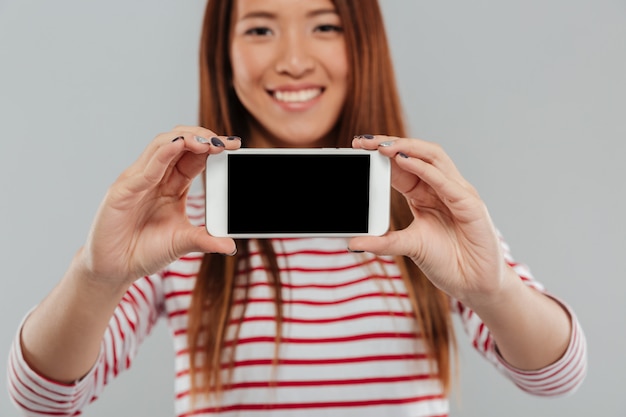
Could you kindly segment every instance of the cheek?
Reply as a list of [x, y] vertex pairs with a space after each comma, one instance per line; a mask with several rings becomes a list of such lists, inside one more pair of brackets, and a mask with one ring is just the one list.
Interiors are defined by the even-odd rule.
[[328, 54], [326, 62], [330, 63], [329, 64], [329, 69], [333, 77], [336, 81], [345, 83], [346, 85], [349, 77], [349, 70], [348, 59], [346, 49], [344, 45], [333, 50], [332, 53]]
[[236, 90], [243, 88], [248, 84], [254, 80], [256, 71], [255, 66], [255, 61], [251, 53], [244, 48], [238, 47], [234, 45], [231, 51], [231, 65], [233, 73], [233, 84]]

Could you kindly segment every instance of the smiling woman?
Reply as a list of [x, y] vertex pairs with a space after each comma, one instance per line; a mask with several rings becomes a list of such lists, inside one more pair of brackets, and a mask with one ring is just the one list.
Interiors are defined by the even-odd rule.
[[231, 46], [232, 82], [238, 98], [251, 115], [247, 143], [253, 147], [279, 147], [331, 145], [335, 142], [333, 128], [336, 124], [346, 99], [349, 75], [345, 40], [342, 21], [330, 0], [315, 0], [306, 2], [280, 1], [237, 1], [234, 14]]
[[[12, 399], [26, 415], [75, 415], [100, 395], [105, 385], [130, 366], [139, 346], [160, 317], [168, 321], [176, 354], [176, 411], [178, 416], [242, 415], [303, 417], [332, 414], [363, 417], [384, 415], [434, 417], [447, 416], [455, 342], [451, 315], [460, 317], [472, 346], [509, 380], [531, 394], [546, 396], [574, 392], [586, 374], [586, 343], [578, 321], [569, 305], [549, 294], [524, 265], [514, 260], [476, 190], [465, 179], [439, 144], [407, 138], [382, 19], [376, 0], [210, 0], [207, 5], [200, 48], [200, 126], [179, 126], [156, 137], [134, 163], [120, 175], [104, 197], [86, 241], [53, 291], [26, 317], [12, 347], [9, 374]], [[221, 151], [237, 152], [243, 142], [249, 147], [350, 147], [375, 152], [392, 166], [391, 230], [381, 236], [250, 239], [233, 239], [208, 235], [203, 191], [192, 191], [191, 184]], [[306, 195], [307, 187], [294, 178], [284, 195]], [[256, 197], [243, 212], [263, 209], [263, 198]], [[245, 176], [264, 176], [258, 169]]]

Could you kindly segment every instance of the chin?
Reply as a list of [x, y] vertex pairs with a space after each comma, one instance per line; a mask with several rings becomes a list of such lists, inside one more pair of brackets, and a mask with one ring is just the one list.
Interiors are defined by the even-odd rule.
[[280, 147], [296, 147], [311, 148], [327, 146], [328, 144], [328, 131], [321, 132], [311, 132], [311, 130], [294, 129], [293, 130], [278, 132], [274, 136], [275, 140], [273, 142], [277, 144]]
[[308, 120], [303, 120], [299, 122], [291, 119], [290, 123], [285, 123], [285, 118], [275, 119], [277, 118], [260, 123], [253, 119], [252, 122], [251, 136], [256, 137], [253, 140], [252, 146], [279, 148], [287, 147], [292, 148], [298, 147], [303, 148], [333, 147], [336, 141], [332, 134], [333, 129], [331, 123], [312, 123]]

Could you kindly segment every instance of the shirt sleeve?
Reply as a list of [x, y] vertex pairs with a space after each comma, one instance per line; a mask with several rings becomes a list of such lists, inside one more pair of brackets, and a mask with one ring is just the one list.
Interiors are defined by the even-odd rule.
[[555, 362], [542, 369], [530, 371], [521, 370], [513, 367], [505, 361], [499, 353], [490, 331], [484, 324], [478, 315], [458, 301], [453, 301], [453, 311], [459, 314], [463, 327], [470, 338], [474, 348], [491, 362], [496, 368], [510, 379], [521, 389], [531, 394], [539, 396], [562, 396], [574, 393], [582, 383], [586, 375], [587, 367], [587, 347], [585, 337], [579, 322], [570, 306], [548, 293], [543, 286], [533, 278], [531, 273], [526, 265], [516, 262], [511, 255], [509, 246], [501, 239], [506, 262], [513, 268], [526, 285], [543, 293], [559, 302], [568, 313], [571, 321], [572, 332], [568, 346], [563, 356]]
[[11, 348], [8, 361], [8, 388], [11, 399], [24, 416], [70, 416], [79, 415], [83, 407], [97, 398], [111, 379], [130, 367], [140, 344], [151, 331], [163, 311], [164, 300], [160, 276], [156, 275], [139, 279], [133, 283], [116, 308], [103, 337], [100, 353], [94, 366], [84, 377], [72, 384], [64, 384], [49, 379], [39, 374], [30, 367], [24, 359], [21, 348], [20, 340], [21, 324]]

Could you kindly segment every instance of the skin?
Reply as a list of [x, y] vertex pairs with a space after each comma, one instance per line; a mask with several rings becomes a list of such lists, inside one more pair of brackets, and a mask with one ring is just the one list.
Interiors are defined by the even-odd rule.
[[281, 0], [241, 0], [236, 2], [234, 28], [231, 46], [231, 59], [233, 70], [233, 86], [240, 100], [253, 116], [250, 136], [244, 139], [249, 147], [315, 147], [330, 146], [334, 141], [330, 134], [340, 115], [347, 93], [348, 66], [346, 48], [339, 18], [330, 0], [309, 0], [303, 1]]
[[[169, 132], [158, 135], [142, 154], [111, 186], [101, 204], [84, 247], [78, 251], [61, 281], [26, 320], [20, 337], [26, 361], [39, 373], [59, 382], [72, 382], [84, 376], [94, 365], [107, 324], [118, 302], [135, 279], [157, 272], [178, 258], [192, 251], [232, 254], [236, 251], [233, 239], [212, 237], [201, 227], [192, 227], [185, 215], [185, 197], [193, 179], [202, 172], [207, 158], [226, 149], [233, 150], [240, 148], [240, 141], [220, 137], [222, 143], [199, 143], [195, 137], [210, 139], [217, 134], [201, 127], [179, 126]], [[372, 139], [355, 138], [352, 146], [379, 152], [392, 159], [392, 186], [405, 195], [416, 218], [408, 228], [378, 237], [360, 237], [349, 240], [349, 249], [410, 257], [437, 287], [461, 301], [478, 313], [492, 332], [502, 355], [510, 364], [521, 369], [539, 369], [557, 360], [567, 348], [571, 330], [569, 316], [557, 302], [525, 286], [514, 272], [504, 262], [497, 235], [487, 210], [475, 189], [462, 177], [449, 157], [438, 145], [421, 140], [377, 136]], [[328, 143], [346, 97], [347, 58], [342, 33], [331, 27], [340, 25], [329, 0], [238, 0], [231, 52], [235, 72], [233, 84], [242, 101], [254, 117], [249, 145], [261, 147], [273, 146], [312, 147]], [[322, 94], [311, 100], [281, 103], [267, 91], [277, 90], [321, 90]]]
[[505, 263], [499, 239], [487, 209], [477, 192], [460, 174], [452, 161], [439, 145], [422, 140], [376, 136], [372, 139], [354, 138], [353, 147], [378, 151], [392, 159], [392, 186], [402, 193], [410, 205], [415, 220], [404, 230], [390, 232], [381, 237], [356, 237], [349, 242], [350, 250], [363, 250], [382, 255], [401, 255], [410, 257], [437, 287], [466, 305], [479, 315], [492, 334], [502, 357], [514, 367], [525, 370], [540, 369], [556, 361], [564, 354], [569, 342], [571, 331], [571, 321], [566, 311], [554, 300], [525, 285], [516, 273]]
[[85, 246], [78, 251], [65, 275], [59, 283], [25, 321], [21, 336], [22, 347], [26, 361], [41, 374], [60, 382], [72, 382], [86, 374], [93, 365], [98, 355], [102, 338], [112, 313], [129, 286], [139, 277], [156, 272], [178, 258], [192, 251], [215, 252], [229, 254], [235, 253], [234, 240], [227, 238], [216, 238], [208, 235], [203, 227], [191, 226], [185, 214], [185, 199], [192, 180], [202, 172], [207, 156], [227, 150], [238, 149], [242, 142], [219, 137], [223, 146], [198, 142], [194, 137], [209, 138], [216, 136], [211, 130], [196, 127], [180, 126], [171, 131], [158, 135], [134, 163], [112, 184], [98, 210]]

